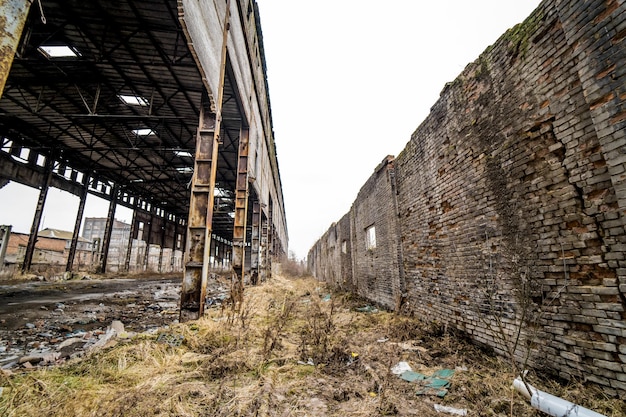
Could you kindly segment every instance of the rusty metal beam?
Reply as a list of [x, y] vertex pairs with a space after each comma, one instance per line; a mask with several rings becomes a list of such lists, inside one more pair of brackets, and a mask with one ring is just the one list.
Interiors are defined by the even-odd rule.
[[255, 199], [252, 205], [253, 209], [252, 215], [251, 260], [251, 266], [250, 277], [252, 285], [257, 285], [259, 280], [260, 252], [260, 246], [261, 230], [260, 223], [261, 209], [259, 200]]
[[33, 0], [0, 0], [0, 31], [0, 98], [1, 98], [13, 61], [25, 24], [32, 1]]
[[132, 215], [131, 225], [128, 242], [127, 250], [125, 260], [124, 271], [129, 273], [130, 267], [130, 263], [131, 259], [132, 251], [134, 236], [136, 232], [137, 219], [136, 198], [134, 201], [133, 217]]
[[243, 278], [245, 271], [246, 224], [247, 220], [248, 192], [248, 169], [249, 147], [249, 129], [242, 126], [239, 141], [239, 150], [235, 196], [235, 211], [233, 237], [233, 261], [232, 265], [237, 275], [239, 285], [243, 284]]
[[84, 183], [82, 192], [80, 198], [79, 205], [76, 217], [74, 229], [66, 266], [66, 271], [71, 272], [72, 270], [78, 244], [80, 228], [82, 221], [84, 213], [85, 205], [88, 194], [90, 181], [90, 176], [86, 175], [84, 179]]
[[22, 272], [29, 271], [32, 264], [32, 259], [34, 254], [37, 237], [42, 218], [42, 216], [48, 191], [52, 179], [54, 167], [54, 157], [47, 157], [45, 165], [45, 175], [43, 184], [42, 184], [31, 229], [23, 263], [22, 266]]
[[200, 318], [204, 311], [204, 306], [209, 269], [210, 251], [215, 188], [222, 116], [222, 109], [227, 56], [227, 42], [230, 23], [230, 0], [227, 0], [226, 12], [224, 20], [218, 93], [215, 118], [206, 113], [204, 108], [200, 113], [200, 120], [198, 133], [196, 139], [196, 148], [195, 167], [192, 179], [192, 185], [189, 214], [185, 268], [181, 292], [180, 321], [186, 321]]
[[99, 266], [99, 272], [105, 273], [108, 259], [108, 255], [112, 233], [114, 221], [115, 212], [117, 204], [118, 190], [118, 185], [114, 183], [111, 193], [111, 198], [109, 206], [103, 239], [102, 246], [101, 258], [101, 262]]
[[145, 240], [146, 244], [146, 247], [144, 255], [143, 264], [143, 271], [147, 271], [149, 266], [150, 244], [152, 238], [152, 234], [154, 219], [154, 207], [151, 207], [150, 214], [149, 222], [144, 227], [144, 237], [145, 235], [145, 228], [147, 225], [147, 235]]

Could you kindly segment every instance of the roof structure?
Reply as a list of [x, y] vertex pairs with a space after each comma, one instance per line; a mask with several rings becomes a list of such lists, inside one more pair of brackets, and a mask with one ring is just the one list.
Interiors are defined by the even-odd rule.
[[[201, 74], [190, 50], [178, 17], [177, 0], [139, 1], [98, 0], [88, 2], [72, 0], [41, 0], [41, 9], [32, 6], [0, 103], [0, 133], [4, 148], [28, 149], [31, 155], [20, 155], [12, 150], [12, 157], [31, 161], [31, 168], [42, 172], [45, 158], [53, 158], [56, 175], [81, 184], [88, 175], [91, 179], [90, 191], [109, 198], [115, 183], [121, 188], [121, 203], [133, 207], [137, 198], [183, 219], [187, 216], [199, 113], [202, 106], [209, 106]], [[232, 70], [228, 62], [223, 104], [222, 139], [216, 182], [222, 206], [214, 216], [215, 232], [226, 237], [232, 236], [232, 196], [235, 186], [241, 106], [231, 84]], [[76, 192], [71, 186], [67, 191]]]

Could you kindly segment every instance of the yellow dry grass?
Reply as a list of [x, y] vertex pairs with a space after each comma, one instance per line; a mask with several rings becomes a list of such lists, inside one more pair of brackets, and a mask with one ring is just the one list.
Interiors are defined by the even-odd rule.
[[[212, 309], [199, 321], [172, 326], [162, 332], [184, 337], [180, 347], [159, 343], [156, 336], [143, 336], [77, 362], [60, 367], [0, 375], [0, 386], [4, 387], [0, 400], [0, 416], [349, 416], [403, 415], [428, 416], [440, 415], [432, 408], [435, 403], [468, 410], [469, 416], [539, 416], [522, 397], [511, 389], [512, 369], [504, 360], [490, 356], [436, 326], [423, 324], [416, 318], [403, 317], [388, 312], [366, 313], [354, 311], [367, 303], [347, 294], [333, 293], [329, 301], [323, 299], [330, 292], [314, 279], [290, 279], [279, 276], [262, 285], [246, 289], [243, 303], [237, 308]], [[612, 417], [626, 416], [626, 408], [621, 400], [604, 397], [599, 390], [579, 383], [561, 384], [534, 376], [531, 380], [537, 387]], [[404, 381], [391, 373], [390, 368], [400, 361], [408, 361], [414, 370], [428, 374], [441, 368], [457, 369], [448, 393], [444, 398], [416, 395], [416, 385]]]

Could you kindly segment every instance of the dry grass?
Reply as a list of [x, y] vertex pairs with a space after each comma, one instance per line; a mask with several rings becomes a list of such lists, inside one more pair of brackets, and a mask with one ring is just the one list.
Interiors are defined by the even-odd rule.
[[[0, 376], [0, 386], [4, 387], [0, 402], [0, 416], [336, 416], [374, 416], [378, 415], [435, 416], [434, 403], [468, 409], [470, 416], [539, 416], [510, 386], [515, 375], [503, 360], [492, 357], [435, 326], [424, 326], [418, 320], [383, 312], [372, 314], [355, 312], [364, 302], [346, 294], [333, 294], [330, 301], [322, 300], [328, 291], [314, 280], [277, 278], [263, 285], [246, 289], [244, 300], [236, 312], [228, 308], [210, 310], [201, 321], [173, 326], [166, 332], [185, 337], [181, 346], [158, 343], [156, 336], [145, 336], [67, 366]], [[580, 384], [563, 385], [531, 375], [531, 382], [549, 392], [613, 417], [626, 416], [626, 409], [621, 401], [604, 397], [600, 391]], [[443, 398], [416, 395], [416, 387], [390, 373], [390, 368], [399, 361], [408, 361], [415, 371], [429, 373], [442, 368], [466, 368], [455, 373], [448, 395]]]

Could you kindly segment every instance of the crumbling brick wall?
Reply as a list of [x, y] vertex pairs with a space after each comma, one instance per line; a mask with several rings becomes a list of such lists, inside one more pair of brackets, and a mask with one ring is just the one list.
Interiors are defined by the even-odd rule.
[[[626, 238], [624, 212], [626, 205], [626, 76], [626, 4], [616, 1], [546, 0], [522, 23], [506, 33], [442, 91], [441, 96], [396, 160], [387, 159], [397, 188], [382, 181], [380, 166], [362, 189], [350, 211], [353, 280], [358, 293], [388, 307], [404, 301], [403, 308], [425, 318], [449, 324], [504, 355], [513, 355], [521, 362], [528, 354], [532, 365], [556, 372], [563, 378], [581, 377], [599, 384], [612, 394], [626, 393]], [[364, 251], [366, 226], [376, 224], [376, 234], [387, 235], [373, 251]], [[322, 239], [313, 247], [317, 254], [311, 263], [338, 261], [336, 253], [323, 252]], [[523, 344], [513, 344], [519, 331]]]

